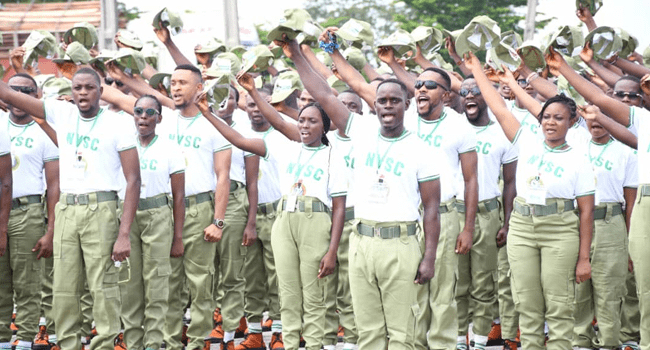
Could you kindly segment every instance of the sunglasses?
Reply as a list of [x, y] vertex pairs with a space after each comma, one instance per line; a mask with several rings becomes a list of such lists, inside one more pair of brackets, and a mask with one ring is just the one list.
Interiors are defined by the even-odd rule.
[[630, 99], [636, 99], [641, 98], [641, 94], [634, 92], [630, 92], [617, 91], [613, 93], [615, 94], [614, 95], [620, 98], [625, 98], [626, 96]]
[[481, 95], [481, 92], [479, 88], [475, 86], [470, 89], [463, 88], [459, 91], [459, 95], [462, 97], [465, 97], [469, 95], [469, 93], [472, 93], [473, 96], [477, 96]]
[[448, 91], [448, 89], [443, 86], [435, 81], [431, 80], [417, 80], [415, 83], [415, 89], [419, 89], [423, 86], [425, 86], [427, 90], [432, 90], [436, 89], [440, 87], [446, 91]]
[[134, 115], [141, 115], [145, 112], [147, 116], [153, 116], [160, 113], [160, 112], [152, 108], [149, 108], [145, 109], [141, 107], [135, 107], [134, 110]]
[[114, 83], [119, 87], [121, 87], [125, 84], [121, 82], [122, 81], [111, 79], [113, 78], [106, 77], [104, 80], [107, 85], [112, 85]]
[[23, 92], [21, 93], [29, 94], [33, 93], [37, 90], [36, 89], [32, 87], [22, 86], [12, 86], [14, 85], [10, 86], [14, 91]]
[[528, 84], [527, 80], [525, 79], [518, 79], [517, 82], [520, 87], [526, 87]]

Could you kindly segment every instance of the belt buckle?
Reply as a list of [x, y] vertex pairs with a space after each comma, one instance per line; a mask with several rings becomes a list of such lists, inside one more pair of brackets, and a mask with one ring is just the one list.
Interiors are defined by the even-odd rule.
[[375, 227], [374, 230], [374, 235], [375, 237], [379, 237], [380, 239], [381, 235], [381, 228], [377, 227]]
[[535, 205], [533, 205], [529, 207], [530, 209], [530, 214], [531, 216], [535, 216]]
[[79, 205], [79, 196], [75, 194], [73, 196], [73, 200], [75, 205]]

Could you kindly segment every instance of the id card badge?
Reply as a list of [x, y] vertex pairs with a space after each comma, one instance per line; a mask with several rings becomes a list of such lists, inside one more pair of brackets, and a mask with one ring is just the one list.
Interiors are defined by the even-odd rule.
[[527, 180], [528, 194], [526, 200], [528, 204], [542, 205], [546, 205], [546, 198], [547, 190], [543, 182], [539, 176], [533, 176]]
[[300, 179], [298, 182], [293, 185], [287, 199], [287, 202], [285, 207], [285, 211], [291, 212], [295, 212], [297, 204], [298, 196], [300, 196], [304, 195], [303, 187], [302, 182]]
[[372, 185], [369, 198], [371, 202], [379, 204], [383, 204], [387, 203], [389, 188], [385, 182], [383, 175], [379, 175], [377, 181]]
[[85, 160], [81, 151], [77, 151], [74, 158], [72, 170], [72, 179], [75, 180], [83, 180], [85, 177], [86, 166], [87, 164]]

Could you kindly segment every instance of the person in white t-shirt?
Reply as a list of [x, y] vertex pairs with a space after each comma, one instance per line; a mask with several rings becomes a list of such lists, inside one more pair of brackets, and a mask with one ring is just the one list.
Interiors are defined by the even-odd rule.
[[[122, 319], [124, 326], [124, 341], [127, 348], [136, 349], [146, 348], [155, 349], [160, 347], [163, 336], [165, 316], [168, 308], [169, 277], [171, 273], [170, 256], [175, 258], [183, 255], [182, 231], [185, 213], [184, 177], [185, 161], [177, 144], [170, 140], [156, 134], [156, 126], [161, 120], [161, 105], [154, 96], [146, 95], [137, 100], [132, 112], [138, 135], [137, 145], [141, 174], [141, 187], [139, 205], [130, 231], [131, 248], [129, 281], [122, 286]], [[170, 188], [173, 201], [169, 200]]]
[[[522, 347], [529, 349], [543, 349], [548, 348], [570, 349], [573, 336], [573, 319], [574, 284], [589, 280], [591, 272], [589, 257], [592, 229], [595, 185], [594, 174], [586, 154], [567, 144], [567, 133], [577, 114], [574, 101], [561, 95], [549, 99], [541, 109], [540, 118], [544, 140], [540, 140], [523, 128], [507, 107], [484, 73], [481, 62], [470, 52], [465, 59], [465, 64], [474, 75], [483, 96], [496, 117], [506, 136], [518, 149], [519, 158], [516, 176], [516, 188], [518, 196], [514, 202], [514, 210], [511, 216], [507, 247], [511, 270], [512, 288], [520, 321]], [[544, 326], [545, 319], [549, 328], [549, 339], [545, 341]], [[579, 206], [576, 214], [574, 200]]]
[[266, 158], [275, 156], [279, 166], [280, 186], [283, 196], [278, 207], [278, 216], [273, 226], [271, 240], [273, 248], [275, 259], [281, 303], [282, 334], [285, 347], [298, 349], [301, 332], [306, 342], [306, 348], [317, 349], [321, 347], [324, 333], [325, 315], [324, 291], [336, 264], [336, 254], [343, 225], [345, 205], [345, 191], [335, 177], [330, 176], [330, 151], [325, 133], [329, 128], [329, 119], [318, 105], [309, 105], [301, 110], [297, 125], [286, 122], [271, 105], [260, 97], [249, 74], [244, 73], [238, 77], [238, 82], [251, 96], [272, 125], [286, 136], [270, 135], [264, 139], [246, 138], [210, 113], [205, 97], [197, 103], [205, 117], [230, 141], [239, 148]]
[[[14, 304], [13, 296], [15, 291], [16, 318], [15, 323], [18, 328], [16, 343], [16, 350], [30, 350], [39, 329], [39, 321], [41, 297], [41, 288], [33, 287], [41, 284], [41, 258], [51, 258], [54, 232], [54, 207], [59, 198], [58, 169], [58, 149], [30, 115], [15, 106], [10, 105], [8, 113], [0, 112], [0, 127], [6, 126], [6, 131], [11, 138], [13, 183], [13, 191], [9, 223], [7, 264], [0, 262], [0, 284], [3, 288], [2, 294], [8, 296], [0, 299], [1, 305], [0, 309], [8, 312], [1, 318], [9, 321]], [[37, 84], [31, 76], [20, 72], [7, 80], [11, 88], [37, 98]], [[44, 223], [44, 207], [42, 199], [46, 183], [48, 188], [47, 196], [50, 219], [46, 227]], [[7, 329], [7, 339], [0, 338], [0, 343], [10, 342], [11, 334]]]
[[[10, 137], [8, 131], [2, 131], [0, 134], [0, 263], [3, 274], [8, 274], [10, 266], [9, 255], [7, 252], [8, 234], [8, 224], [12, 203], [12, 161]], [[10, 328], [11, 317], [1, 325], [5, 329], [1, 345], [8, 349], [12, 346], [10, 342], [12, 335]], [[13, 310], [13, 295], [7, 286], [3, 285], [3, 291], [0, 301], [3, 305], [8, 303], [9, 307], [8, 310]]]
[[[456, 292], [456, 300], [458, 307], [458, 332], [457, 349], [468, 349], [466, 337], [470, 320], [470, 304], [473, 305], [471, 317], [474, 345], [478, 349], [487, 346], [493, 318], [492, 308], [497, 296], [493, 276], [497, 270], [498, 247], [505, 245], [508, 229], [508, 223], [515, 195], [515, 175], [517, 164], [517, 156], [516, 151], [497, 123], [490, 119], [488, 107], [474, 79], [470, 76], [463, 81], [459, 93], [462, 98], [466, 117], [476, 134], [477, 142], [479, 197], [472, 247], [469, 254], [458, 256], [459, 277]], [[504, 226], [500, 221], [500, 201], [499, 176], [503, 167], [504, 191], [503, 201], [505, 212]], [[462, 193], [460, 193], [456, 205], [462, 227], [465, 221], [465, 206]]]
[[[419, 153], [425, 146], [418, 136], [404, 128], [404, 114], [409, 105], [406, 86], [394, 78], [382, 82], [377, 86], [375, 106], [379, 123], [352, 113], [337, 99], [323, 78], [312, 70], [295, 40], [275, 43], [282, 46], [285, 54], [293, 60], [306, 88], [332, 117], [335, 123], [353, 142], [354, 173], [352, 187], [354, 192], [355, 216], [359, 222], [350, 240], [349, 266], [350, 270], [350, 284], [357, 328], [359, 336], [358, 343], [360, 350], [413, 348], [416, 336], [416, 317], [419, 312], [418, 294], [434, 275], [437, 243], [440, 230], [439, 208], [440, 184], [434, 157], [421, 157]], [[419, 202], [424, 204], [424, 230], [422, 244], [417, 237], [420, 217]]]
[[[61, 195], [55, 209], [54, 248], [54, 282], [53, 291], [56, 308], [54, 312], [59, 346], [66, 350], [78, 350], [81, 346], [78, 333], [79, 305], [84, 279], [87, 283], [94, 300], [93, 313], [98, 332], [93, 341], [93, 348], [108, 350], [112, 349], [120, 326], [119, 318], [121, 305], [118, 282], [120, 278], [121, 262], [129, 256], [130, 250], [129, 233], [136, 209], [140, 190], [140, 175], [133, 126], [128, 120], [99, 106], [102, 89], [99, 76], [91, 68], [81, 68], [74, 74], [72, 81], [72, 93], [75, 104], [48, 99], [43, 102], [31, 96], [14, 91], [4, 83], [0, 83], [0, 99], [14, 105], [18, 105], [33, 117], [47, 120], [56, 130], [60, 156], [60, 181]], [[127, 183], [122, 219], [118, 222], [117, 213], [117, 192], [120, 188], [119, 177], [121, 168]]]
[[[650, 112], [639, 106], [643, 97], [631, 99], [627, 96], [635, 86], [629, 86], [626, 92], [620, 81], [616, 83], [614, 97], [610, 97], [597, 87], [582, 77], [556, 52], [551, 52], [551, 56], [547, 58], [547, 64], [552, 68], [559, 71], [576, 90], [580, 94], [599, 108], [606, 117], [597, 120], [604, 127], [617, 139], [629, 146], [637, 149], [638, 165], [638, 183], [637, 195], [630, 220], [629, 235], [629, 253], [633, 263], [631, 267], [634, 272], [636, 280], [636, 288], [639, 300], [640, 320], [640, 344], [637, 343], [632, 334], [621, 332], [622, 348], [636, 349], [639, 345], [641, 349], [650, 349], [650, 281], [647, 277], [650, 273], [650, 259], [647, 252], [650, 247], [650, 226], [648, 218], [650, 217], [650, 164]], [[631, 138], [626, 136], [630, 134], [625, 128], [633, 135]]]

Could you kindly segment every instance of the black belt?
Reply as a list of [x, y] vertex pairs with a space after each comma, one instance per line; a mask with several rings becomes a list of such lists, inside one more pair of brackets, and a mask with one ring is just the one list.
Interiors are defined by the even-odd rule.
[[[189, 196], [185, 198], [185, 203], [186, 207], [190, 207], [191, 205], [195, 205], [212, 200], [212, 197], [211, 192], [204, 192], [195, 195]], [[192, 203], [192, 199], [194, 199], [194, 203]]]
[[[481, 213], [488, 213], [499, 208], [499, 204], [497, 199], [496, 197], [491, 199], [482, 201], [478, 203], [478, 212]], [[460, 213], [465, 213], [466, 211], [465, 203], [463, 201], [460, 201], [456, 202], [456, 210]]]
[[[524, 216], [546, 216], [555, 214], [559, 213], [558, 208], [558, 204], [557, 202], [547, 205], [533, 205], [523, 204], [516, 201], [514, 203], [514, 211]], [[572, 200], [564, 200], [564, 208], [563, 212], [574, 210], [575, 206]]]
[[[323, 212], [330, 213], [330, 208], [325, 205], [325, 204], [318, 200], [313, 200], [312, 203], [312, 211], [315, 212]], [[301, 212], [305, 212], [305, 201], [301, 200], [297, 200], [296, 210]], [[282, 210], [286, 210], [286, 200], [282, 200]]]
[[453, 210], [455, 206], [455, 203], [453, 202], [446, 204], [440, 204], [439, 209], [439, 213], [442, 214], [447, 213]]
[[42, 203], [42, 196], [40, 195], [27, 195], [29, 196], [25, 196], [13, 199], [12, 200], [11, 208], [12, 210], [20, 207], [21, 206], [30, 205], [28, 204]]
[[349, 221], [354, 219], [355, 217], [354, 207], [347, 207], [345, 211], [345, 216], [344, 221]]
[[169, 205], [169, 200], [166, 194], [162, 194], [157, 196], [145, 198], [140, 198], [138, 205], [138, 210], [146, 210], [158, 208]]
[[229, 190], [231, 193], [237, 190], [237, 189], [245, 187], [245, 185], [239, 181], [231, 180], [230, 183], [230, 190]]
[[95, 192], [86, 194], [61, 194], [60, 201], [61, 202], [68, 205], [87, 205], [94, 201], [97, 203], [111, 201], [116, 201], [118, 197], [115, 191], [99, 191]]
[[257, 211], [258, 214], [265, 215], [269, 214], [276, 211], [277, 210], [278, 202], [280, 201], [274, 201], [274, 202], [258, 204]]
[[[362, 235], [372, 237], [378, 237], [384, 239], [389, 239], [396, 238], [400, 237], [401, 231], [399, 224], [395, 226], [379, 227], [375, 227], [361, 223], [357, 224], [357, 231]], [[406, 227], [408, 236], [415, 235], [417, 231], [417, 224], [414, 223], [406, 225]]]
[[612, 207], [611, 217], [612, 216], [622, 215], [622, 205], [619, 203], [614, 203], [613, 205], [611, 204], [604, 207], [598, 208], [594, 210], [594, 215], [593, 213], [594, 220], [602, 220], [606, 218], [607, 214], [608, 207]]

